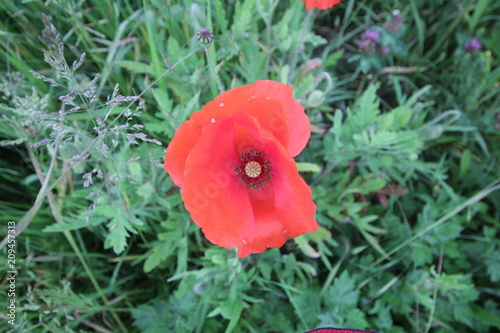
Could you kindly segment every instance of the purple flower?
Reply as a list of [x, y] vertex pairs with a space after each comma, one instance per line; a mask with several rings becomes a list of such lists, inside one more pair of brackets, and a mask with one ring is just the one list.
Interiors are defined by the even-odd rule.
[[376, 30], [370, 29], [366, 31], [362, 38], [363, 40], [367, 40], [371, 41], [376, 42], [379, 40], [380, 36], [378, 31]]
[[380, 55], [383, 56], [387, 55], [390, 51], [390, 47], [386, 46], [383, 46], [380, 50]]
[[481, 44], [479, 40], [475, 37], [472, 38], [472, 39], [465, 44], [465, 49], [467, 53], [472, 53], [475, 51], [480, 49], [481, 48]]
[[378, 51], [377, 50], [377, 42], [379, 41], [380, 37], [379, 31], [372, 29], [368, 29], [370, 30], [366, 30], [361, 39], [359, 43], [359, 51], [362, 53], [369, 54], [373, 54]]
[[396, 9], [392, 13], [392, 15], [390, 21], [384, 24], [384, 27], [390, 32], [399, 33], [403, 27], [402, 22], [402, 16], [400, 11]]
[[397, 20], [401, 20], [402, 17], [401, 14], [400, 10], [397, 10], [397, 9], [393, 11], [392, 14], [392, 18]]

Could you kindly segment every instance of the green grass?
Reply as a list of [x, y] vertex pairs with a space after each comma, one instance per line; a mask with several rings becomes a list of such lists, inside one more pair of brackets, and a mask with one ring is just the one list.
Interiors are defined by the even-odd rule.
[[[500, 3], [491, 0], [437, 1], [344, 1], [328, 11], [305, 11], [301, 0], [223, 0], [15, 1], [0, 2], [0, 178], [3, 239], [7, 233], [7, 221], [17, 222], [16, 263], [16, 326], [9, 325], [5, 305], [0, 315], [0, 329], [18, 332], [300, 332], [324, 326], [366, 329], [382, 332], [492, 332], [500, 329], [500, 190], [500, 108]], [[301, 174], [312, 188], [320, 230], [289, 241], [283, 247], [238, 260], [235, 252], [208, 243], [185, 209], [179, 191], [162, 168], [164, 151], [178, 126], [222, 91], [266, 78], [290, 84], [313, 124], [312, 138], [297, 160]], [[387, 56], [362, 54], [358, 43], [367, 29], [380, 31], [379, 46], [391, 47]], [[216, 37], [210, 45], [200, 45], [195, 34], [202, 28], [210, 28]], [[395, 8], [402, 13], [402, 30], [391, 32], [387, 25]], [[463, 45], [474, 36], [482, 42], [482, 50], [466, 53]], [[0, 245], [6, 272], [8, 248], [6, 238]], [[87, 56], [78, 68], [71, 68], [84, 52]], [[63, 111], [79, 108], [57, 119], [64, 101]], [[2, 273], [2, 287], [7, 287], [6, 273]], [[7, 300], [7, 288], [1, 288], [2, 299]], [[53, 58], [52, 65], [44, 61], [44, 54]]]

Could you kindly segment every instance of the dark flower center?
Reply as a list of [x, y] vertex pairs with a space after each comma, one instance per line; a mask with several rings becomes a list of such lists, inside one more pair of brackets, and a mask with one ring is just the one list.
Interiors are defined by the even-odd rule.
[[237, 167], [233, 170], [237, 175], [243, 185], [253, 190], [263, 188], [265, 184], [267, 184], [272, 176], [272, 170], [267, 155], [254, 149], [250, 149], [243, 152], [236, 163]]

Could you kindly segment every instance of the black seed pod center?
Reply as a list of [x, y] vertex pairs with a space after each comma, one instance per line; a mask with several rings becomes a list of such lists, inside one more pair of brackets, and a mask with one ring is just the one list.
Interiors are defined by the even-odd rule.
[[263, 188], [265, 184], [267, 184], [272, 176], [272, 169], [269, 161], [267, 155], [254, 149], [250, 149], [245, 151], [240, 155], [239, 160], [234, 163], [238, 166], [233, 170], [237, 175], [243, 185], [253, 190]]

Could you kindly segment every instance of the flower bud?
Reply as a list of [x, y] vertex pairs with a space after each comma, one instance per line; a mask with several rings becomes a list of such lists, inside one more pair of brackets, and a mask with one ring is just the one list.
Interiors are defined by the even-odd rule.
[[212, 42], [214, 38], [214, 34], [211, 30], [204, 28], [203, 28], [199, 30], [196, 35], [199, 42], [203, 44], [208, 44]]
[[325, 95], [322, 91], [318, 90], [313, 90], [309, 96], [308, 95], [307, 103], [309, 107], [317, 107], [323, 104], [323, 103], [325, 99]]

